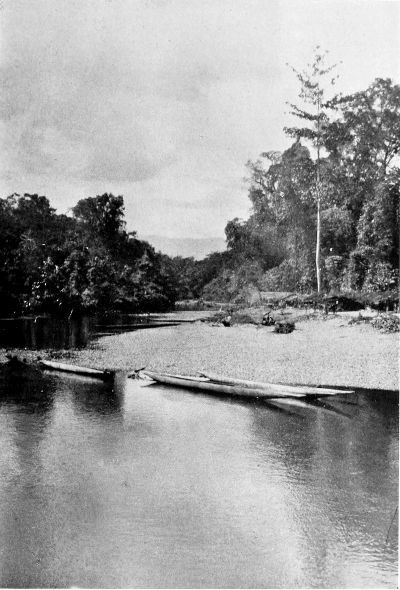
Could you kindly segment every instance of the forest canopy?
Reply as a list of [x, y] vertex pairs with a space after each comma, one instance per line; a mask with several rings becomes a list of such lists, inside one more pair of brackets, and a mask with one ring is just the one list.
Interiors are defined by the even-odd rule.
[[293, 113], [300, 121], [300, 126], [284, 128], [292, 143], [284, 152], [268, 151], [247, 163], [247, 181], [251, 212], [247, 221], [235, 218], [226, 223], [227, 251], [209, 254], [204, 260], [169, 256], [155, 251], [150, 244], [137, 238], [135, 232], [127, 232], [124, 219], [124, 198], [109, 193], [82, 199], [73, 207], [71, 215], [56, 214], [47, 197], [36, 194], [13, 194], [0, 200], [0, 303], [3, 315], [46, 312], [64, 314], [93, 311], [145, 311], [170, 309], [177, 299], [200, 298], [224, 301], [240, 300], [248, 290], [312, 292], [384, 291], [398, 286], [399, 264], [400, 171], [399, 164], [400, 136], [400, 87], [388, 79], [377, 79], [365, 90], [346, 96], [327, 96], [324, 80], [328, 75], [328, 86], [332, 87], [332, 67], [324, 65], [325, 55], [316, 52], [310, 71], [296, 72], [300, 85], [299, 99], [307, 106], [290, 105]]
[[0, 270], [0, 303], [3, 314], [51, 312], [64, 315], [72, 312], [103, 311], [141, 311], [170, 308], [177, 296], [174, 281], [169, 275], [162, 255], [155, 252], [151, 245], [136, 238], [135, 232], [128, 233], [125, 228], [123, 197], [107, 194], [80, 200], [72, 210], [72, 216], [57, 215], [46, 197], [35, 194], [13, 195], [0, 200], [0, 254], [2, 262]]
[[272, 151], [262, 153], [258, 159], [247, 163], [248, 177], [248, 196], [251, 203], [251, 214], [248, 220], [232, 219], [226, 226], [227, 245], [228, 249], [212, 282], [205, 287], [205, 296], [222, 299], [225, 295], [240, 296], [240, 291], [251, 285], [257, 290], [310, 292], [317, 291], [316, 247], [319, 252], [320, 285], [323, 292], [382, 291], [398, 286], [400, 177], [399, 160], [400, 138], [400, 87], [388, 79], [376, 79], [366, 90], [347, 96], [335, 96], [325, 103], [321, 100], [317, 114], [297, 108], [294, 113], [309, 125], [302, 128], [286, 128], [287, 134], [295, 140], [283, 153]]

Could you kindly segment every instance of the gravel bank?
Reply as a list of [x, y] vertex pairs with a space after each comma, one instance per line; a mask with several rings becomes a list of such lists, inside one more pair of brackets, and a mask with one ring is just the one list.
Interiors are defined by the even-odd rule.
[[[336, 385], [384, 389], [398, 389], [398, 334], [381, 334], [368, 325], [348, 325], [349, 317], [343, 315], [296, 323], [296, 330], [290, 334], [280, 335], [273, 332], [273, 328], [244, 325], [225, 328], [202, 323], [180, 325], [175, 327], [136, 331], [120, 335], [103, 337], [86, 349], [67, 353], [68, 362], [100, 368], [131, 370], [144, 367], [177, 373], [194, 374], [199, 370], [207, 370], [240, 378], [298, 383]], [[1, 351], [0, 360], [4, 360], [5, 351]]]

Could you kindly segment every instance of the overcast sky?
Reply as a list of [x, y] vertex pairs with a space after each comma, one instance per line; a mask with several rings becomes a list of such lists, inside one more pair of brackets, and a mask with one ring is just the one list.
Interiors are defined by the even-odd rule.
[[284, 149], [290, 145], [281, 128], [290, 122], [285, 101], [296, 101], [297, 81], [286, 63], [302, 68], [311, 60], [313, 48], [318, 44], [330, 51], [331, 62], [342, 61], [337, 89], [347, 93], [365, 88], [377, 77], [391, 77], [398, 82], [400, 58], [399, 2], [395, 1], [262, 0], [1, 0], [1, 64], [2, 68], [1, 141], [1, 197], [16, 192], [38, 192], [46, 195], [58, 212], [65, 212], [81, 198], [109, 192], [124, 194], [128, 229], [144, 234], [158, 234], [171, 237], [223, 237], [226, 221], [235, 217], [248, 217], [249, 205], [244, 182], [246, 160], [255, 159], [263, 151]]

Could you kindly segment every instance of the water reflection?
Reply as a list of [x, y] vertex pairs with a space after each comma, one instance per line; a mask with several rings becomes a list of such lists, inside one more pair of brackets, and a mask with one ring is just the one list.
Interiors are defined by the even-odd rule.
[[40, 527], [37, 522], [38, 506], [44, 506], [39, 474], [42, 468], [40, 453], [40, 447], [44, 438], [53, 407], [56, 388], [54, 380], [31, 368], [14, 372], [12, 367], [4, 367], [0, 380], [0, 444], [2, 451], [0, 457], [0, 496], [5, 508], [1, 513], [0, 525], [2, 541], [0, 553], [5, 579], [12, 586], [18, 587], [21, 573], [28, 584], [30, 583], [30, 570], [35, 566], [30, 556], [34, 555], [40, 541], [31, 531]]
[[105, 317], [89, 316], [73, 316], [68, 318], [48, 315], [38, 316], [30, 316], [15, 318], [0, 318], [0, 347], [7, 348], [26, 348], [39, 350], [48, 348], [59, 349], [65, 349], [85, 347], [90, 340], [101, 336], [117, 334], [134, 330], [174, 326], [185, 320], [153, 314], [131, 314], [127, 315], [117, 314]]
[[[142, 385], [119, 374], [113, 384], [67, 375], [44, 374], [35, 395], [44, 401], [39, 411], [27, 395], [20, 398], [21, 389], [3, 388], [0, 409], [0, 522], [2, 541], [0, 548], [0, 587], [254, 587], [277, 588], [312, 587], [393, 587], [396, 583], [397, 542], [395, 510], [397, 499], [398, 410], [396, 397], [383, 400], [364, 392], [345, 400], [347, 417], [321, 407], [276, 407], [263, 403], [246, 403], [187, 393], [177, 389]], [[343, 407], [340, 399], [330, 403], [336, 409]]]
[[69, 395], [76, 412], [80, 414], [88, 413], [97, 415], [97, 417], [119, 414], [121, 415], [123, 400], [124, 383], [126, 378], [122, 372], [116, 374], [112, 379], [104, 381], [91, 377], [60, 373], [56, 376], [59, 390]]
[[[299, 422], [296, 417], [287, 417], [283, 428], [280, 421], [271, 421], [268, 415], [255, 412], [252, 426], [255, 436], [254, 443], [260, 456], [264, 456], [267, 468], [271, 470], [271, 456], [284, 467], [287, 481], [297, 484], [279, 488], [284, 495], [286, 508], [296, 526], [297, 534], [303, 541], [297, 548], [299, 561], [307, 565], [307, 576], [311, 573], [315, 587], [325, 587], [327, 583], [332, 587], [347, 586], [374, 587], [371, 577], [383, 554], [388, 561], [388, 571], [396, 569], [397, 557], [396, 534], [387, 535], [390, 522], [396, 509], [398, 481], [395, 468], [398, 458], [398, 393], [386, 392], [386, 396], [373, 392], [360, 391], [346, 402], [352, 406], [347, 420], [337, 419], [323, 411], [310, 415], [307, 421]], [[333, 408], [341, 402], [339, 398], [328, 405]], [[323, 401], [321, 410], [328, 404]]]
[[20, 367], [15, 370], [13, 366], [5, 363], [0, 370], [0, 405], [5, 404], [13, 405], [16, 411], [23, 413], [45, 414], [50, 411], [53, 402], [56, 386], [54, 379], [45, 376], [42, 371], [28, 365], [25, 369]]
[[70, 319], [52, 316], [30, 316], [32, 317], [9, 318], [0, 318], [0, 346], [5, 347], [16, 348], [42, 349], [47, 348], [74, 348], [86, 346], [89, 339], [91, 328], [91, 321], [89, 317], [74, 317]]

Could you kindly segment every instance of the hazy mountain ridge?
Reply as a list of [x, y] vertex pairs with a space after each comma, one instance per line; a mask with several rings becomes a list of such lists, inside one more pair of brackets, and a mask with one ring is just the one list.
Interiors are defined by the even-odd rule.
[[192, 257], [199, 260], [213, 252], [226, 250], [226, 244], [224, 238], [172, 238], [156, 235], [140, 235], [139, 238], [146, 241], [152, 245], [156, 250], [168, 255], [173, 256]]

